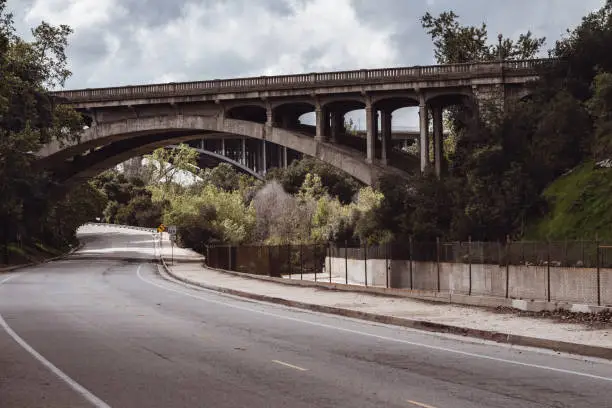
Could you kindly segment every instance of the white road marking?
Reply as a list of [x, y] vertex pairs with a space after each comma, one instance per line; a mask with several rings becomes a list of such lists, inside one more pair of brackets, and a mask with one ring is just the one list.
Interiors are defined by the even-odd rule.
[[296, 366], [282, 361], [276, 360], [272, 360], [272, 362], [281, 365], [291, 368], [301, 371], [307, 371], [309, 370], [298, 366]]
[[[5, 321], [0, 313], [0, 325], [8, 335], [32, 356], [60, 379], [63, 381], [75, 391], [97, 408], [112, 408], [102, 400], [66, 374], [39, 353], [17, 334]], [[2, 285], [18, 275], [12, 275], [0, 281], [0, 285]]]
[[436, 407], [422, 403], [415, 401], [411, 400], [407, 400], [407, 402], [413, 405], [423, 408], [436, 408]]
[[[420, 329], [394, 325], [345, 316], [335, 316], [346, 320], [361, 324], [366, 323], [373, 327], [383, 327], [391, 329], [400, 329], [405, 332], [415, 333], [421, 335], [427, 335], [438, 338], [451, 340], [469, 344], [491, 346], [516, 351], [518, 350], [556, 357], [561, 357], [581, 362], [587, 362], [612, 366], [612, 360], [603, 358], [586, 356], [564, 352], [560, 352], [550, 349], [539, 348], [535, 346], [526, 346], [509, 343], [501, 343], [491, 340], [474, 337], [468, 337], [458, 334], [427, 331]], [[203, 292], [209, 292], [215, 295], [243, 302], [248, 302], [264, 306], [268, 306], [272, 305], [279, 309], [285, 309], [291, 311], [298, 309], [301, 313], [313, 315], [320, 315], [329, 317], [334, 315], [327, 313], [306, 309], [298, 308], [280, 304], [276, 304], [262, 300], [249, 299], [233, 294], [217, 291], [213, 289], [188, 283], [177, 279], [165, 272], [159, 274], [167, 281], [175, 283], [184, 287]], [[212, 282], [200, 279], [200, 282], [211, 287], [217, 286]], [[162, 267], [158, 265], [158, 270]]]
[[310, 325], [364, 336], [386, 341], [420, 347], [443, 352], [492, 361], [519, 366], [539, 369], [589, 378], [612, 382], [612, 377], [605, 377], [592, 374], [529, 363], [495, 357], [437, 346], [400, 339], [383, 336], [351, 329], [344, 328], [297, 318], [249, 308], [199, 296], [163, 285], [144, 278], [141, 274], [139, 265], [137, 272], [137, 276], [142, 281], [162, 289], [207, 302], [217, 304], [236, 309], [246, 311], [263, 315]]
[[1, 285], [16, 277], [17, 275], [18, 277], [18, 274], [14, 274], [14, 275], [9, 276], [1, 281], [0, 280], [0, 285]]

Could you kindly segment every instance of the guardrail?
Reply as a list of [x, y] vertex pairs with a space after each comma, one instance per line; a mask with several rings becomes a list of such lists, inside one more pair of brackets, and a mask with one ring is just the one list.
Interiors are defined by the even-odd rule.
[[435, 79], [461, 77], [500, 75], [535, 75], [537, 67], [555, 60], [551, 59], [531, 59], [529, 60], [502, 61], [425, 66], [330, 72], [242, 78], [174, 83], [72, 90], [53, 92], [54, 96], [67, 99], [71, 102], [116, 99], [129, 99], [137, 97], [146, 97], [214, 93], [233, 90], [269, 90], [296, 87], [312, 87], [351, 83], [358, 84]]
[[83, 226], [91, 225], [92, 226], [100, 226], [113, 227], [127, 229], [131, 229], [144, 231], [153, 233], [158, 231], [154, 228], [149, 228], [145, 227], [133, 226], [119, 224], [99, 223], [89, 222], [82, 225]]

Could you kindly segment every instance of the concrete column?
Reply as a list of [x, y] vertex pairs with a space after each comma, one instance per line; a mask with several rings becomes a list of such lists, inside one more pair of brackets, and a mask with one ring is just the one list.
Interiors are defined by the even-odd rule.
[[287, 147], [283, 146], [282, 148], [283, 156], [283, 167], [286, 168], [288, 167], [287, 152]]
[[267, 106], [266, 111], [267, 116], [266, 117], [266, 126], [274, 126], [273, 110], [272, 109], [270, 106]]
[[221, 138], [221, 155], [224, 156], [225, 156], [225, 138]]
[[201, 139], [200, 142], [200, 149], [204, 150], [205, 148], [205, 144], [204, 139]]
[[420, 162], [421, 172], [425, 172], [429, 166], [429, 142], [428, 119], [428, 110], [423, 96], [421, 96], [420, 104], [419, 108], [420, 130], [420, 142], [419, 146], [420, 156]]
[[442, 150], [443, 128], [443, 111], [441, 106], [432, 107], [433, 119], [434, 147], [434, 154], [435, 172], [438, 177], [442, 176], [441, 175], [442, 163]]
[[241, 152], [242, 164], [246, 166], [246, 139], [247, 138], [243, 137], [241, 143]]
[[91, 127], [97, 126], [99, 123], [97, 111], [94, 109], [88, 109], [87, 112], [92, 114], [90, 115], [92, 121], [91, 123]]
[[257, 170], [259, 173], [263, 173], [262, 169], [263, 155], [263, 150], [261, 146], [263, 143], [263, 141], [259, 142], [260, 146], [257, 146], [257, 141], [255, 144], [256, 147], [254, 153], [255, 166]]
[[381, 159], [382, 163], [386, 165], [388, 160], [388, 155], [391, 144], [392, 130], [392, 116], [391, 112], [385, 111], [381, 111], [381, 131], [382, 141]]
[[262, 140], [262, 174], [265, 176], [267, 172], [267, 166], [266, 147], [266, 141], [264, 140]]
[[375, 143], [378, 131], [377, 130], [377, 124], [378, 120], [377, 113], [376, 109], [372, 106], [371, 102], [368, 101], [366, 105], [366, 147], [366, 159], [368, 163], [373, 163], [375, 158]]
[[324, 108], [318, 103], [315, 110], [316, 118], [316, 134], [315, 139], [322, 142], [325, 138], [326, 128], [326, 113]]

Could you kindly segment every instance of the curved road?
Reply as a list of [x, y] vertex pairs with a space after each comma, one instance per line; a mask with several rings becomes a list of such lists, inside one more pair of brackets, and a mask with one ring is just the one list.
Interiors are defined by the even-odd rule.
[[612, 407], [612, 364], [605, 362], [416, 331], [244, 300], [179, 284], [160, 276], [156, 265], [149, 262], [153, 253], [150, 233], [109, 228], [104, 232], [81, 235], [87, 246], [72, 257], [0, 277], [0, 407], [250, 407], [433, 407], [437, 408], [490, 407]]

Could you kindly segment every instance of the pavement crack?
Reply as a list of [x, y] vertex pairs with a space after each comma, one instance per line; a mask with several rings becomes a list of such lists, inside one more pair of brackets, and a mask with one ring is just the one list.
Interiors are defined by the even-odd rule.
[[172, 362], [173, 360], [166, 356], [160, 353], [148, 348], [144, 346], [141, 346], [143, 349], [155, 355], [164, 360]]

